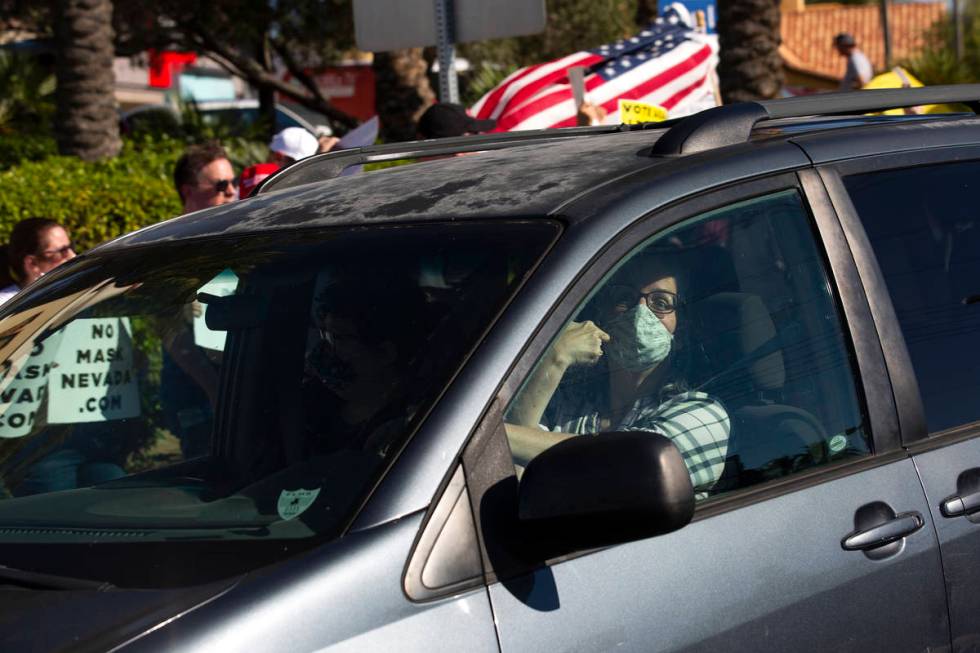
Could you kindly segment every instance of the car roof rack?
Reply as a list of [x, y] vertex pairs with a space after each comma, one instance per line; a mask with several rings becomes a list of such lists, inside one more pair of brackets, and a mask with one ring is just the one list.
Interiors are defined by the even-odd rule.
[[653, 145], [649, 156], [673, 156], [684, 155], [748, 141], [755, 126], [760, 122], [768, 120], [874, 112], [930, 104], [963, 103], [976, 113], [980, 113], [980, 84], [964, 84], [900, 89], [879, 89], [818, 94], [788, 98], [735, 103], [708, 109], [679, 121]]
[[684, 119], [675, 119], [656, 123], [646, 123], [635, 125], [615, 125], [533, 130], [471, 135], [466, 136], [368, 146], [315, 155], [296, 162], [262, 180], [254, 194], [266, 193], [339, 176], [347, 168], [358, 165], [423, 157], [444, 156], [472, 152], [506, 149], [536, 142], [647, 129], [666, 129]]

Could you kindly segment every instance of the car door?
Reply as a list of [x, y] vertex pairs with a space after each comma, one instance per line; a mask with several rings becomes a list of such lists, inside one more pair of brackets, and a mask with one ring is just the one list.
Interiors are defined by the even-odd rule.
[[948, 596], [953, 650], [975, 650], [980, 643], [980, 597], [975, 590], [980, 580], [980, 350], [980, 224], [975, 199], [980, 171], [980, 148], [973, 146], [876, 158], [822, 172], [845, 223], [849, 224], [854, 248], [869, 259], [864, 271], [869, 286], [875, 288], [876, 319], [883, 323], [889, 341], [885, 349], [889, 366], [906, 381], [905, 399], [900, 403], [903, 435], [923, 483], [938, 534]]
[[[530, 346], [463, 459], [482, 542], [501, 650], [920, 650], [948, 645], [947, 616], [937, 542], [930, 512], [910, 458], [901, 449], [891, 388], [856, 269], [822, 186], [812, 173], [784, 175], [701, 197], [653, 215], [633, 228], [586, 270]], [[617, 430], [655, 430], [670, 436], [685, 458], [698, 498], [693, 522], [668, 534], [592, 551], [576, 551], [546, 560], [538, 558], [520, 525], [501, 517], [513, 511], [513, 493], [523, 462], [507, 435], [523, 414], [518, 408], [568, 329], [590, 323], [612, 334], [593, 361], [567, 367], [540, 418], [540, 427], [602, 437], [603, 416], [615, 397], [612, 344], [621, 332], [599, 307], [611, 286], [640, 261], [679, 254], [679, 267], [670, 272], [677, 300], [669, 360], [671, 382], [646, 395], [638, 393], [628, 415], [647, 414], [652, 421], [622, 421]], [[591, 416], [599, 428], [573, 430]]]

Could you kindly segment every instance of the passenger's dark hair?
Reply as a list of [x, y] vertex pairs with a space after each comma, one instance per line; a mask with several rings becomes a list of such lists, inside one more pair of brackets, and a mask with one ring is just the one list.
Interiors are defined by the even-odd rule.
[[207, 142], [187, 147], [175, 165], [173, 176], [175, 187], [183, 202], [183, 195], [180, 188], [184, 185], [194, 185], [197, 181], [197, 176], [201, 169], [216, 160], [229, 158], [226, 151], [217, 141], [207, 141]]
[[34, 217], [22, 220], [13, 227], [6, 247], [0, 249], [0, 287], [5, 287], [13, 283], [22, 285], [26, 275], [24, 267], [24, 258], [30, 255], [40, 255], [45, 232], [53, 228], [62, 226], [57, 221], [47, 218]]

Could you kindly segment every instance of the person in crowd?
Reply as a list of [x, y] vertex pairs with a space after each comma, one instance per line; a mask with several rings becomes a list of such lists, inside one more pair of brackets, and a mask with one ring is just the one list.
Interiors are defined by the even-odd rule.
[[255, 164], [244, 169], [240, 181], [240, 199], [249, 198], [261, 181], [277, 171], [297, 161], [322, 152], [322, 144], [328, 144], [332, 147], [339, 141], [331, 136], [320, 140], [304, 128], [298, 127], [289, 127], [275, 134], [269, 145], [269, 155], [266, 162]]
[[721, 476], [727, 454], [731, 421], [722, 405], [710, 395], [688, 388], [685, 362], [687, 346], [680, 294], [683, 290], [682, 267], [679, 250], [645, 251], [629, 261], [599, 292], [588, 308], [596, 319], [570, 322], [540, 361], [506, 417], [506, 429], [516, 464], [523, 466], [548, 447], [570, 437], [614, 431], [640, 430], [660, 433], [671, 439], [681, 452], [699, 497], [706, 496]]
[[578, 109], [576, 118], [578, 126], [596, 126], [604, 124], [607, 114], [606, 109], [600, 105], [596, 105], [588, 102], [583, 102]]
[[174, 169], [174, 183], [181, 200], [184, 214], [237, 200], [236, 178], [226, 151], [218, 142], [211, 141], [206, 143], [189, 146], [178, 160]]
[[479, 120], [469, 115], [462, 105], [451, 103], [437, 103], [429, 107], [421, 116], [417, 125], [417, 135], [420, 140], [463, 136], [491, 131], [497, 124], [494, 120]]
[[316, 127], [315, 136], [317, 138], [318, 146], [317, 153], [319, 154], [332, 151], [340, 142], [340, 138], [334, 135], [333, 130], [328, 125], [320, 125]]
[[249, 166], [243, 170], [239, 183], [239, 195], [240, 199], [245, 199], [251, 196], [262, 181], [279, 170], [280, 166], [276, 163], [264, 162]]
[[35, 217], [22, 220], [14, 226], [6, 250], [6, 264], [1, 266], [6, 275], [6, 282], [0, 291], [0, 304], [9, 300], [23, 288], [32, 283], [50, 270], [75, 257], [74, 247], [65, 228], [53, 219]]
[[840, 90], [845, 91], [860, 89], [873, 78], [873, 67], [865, 54], [857, 48], [855, 38], [849, 33], [838, 33], [834, 39], [834, 46], [840, 55], [846, 58], [847, 62], [845, 74], [840, 84]]
[[[178, 439], [185, 459], [201, 456], [208, 452], [213, 409], [217, 399], [220, 353], [212, 353], [194, 344], [193, 319], [203, 308], [195, 301], [182, 306], [174, 315], [162, 316], [163, 349], [160, 392], [165, 424]], [[224, 204], [237, 199], [237, 185], [232, 166], [225, 150], [219, 143], [213, 141], [188, 147], [174, 168], [174, 183], [186, 213]]]
[[281, 167], [285, 167], [297, 161], [314, 155], [318, 153], [319, 143], [316, 137], [304, 128], [298, 127], [289, 127], [275, 134], [269, 145], [270, 155], [268, 162], [277, 164]]

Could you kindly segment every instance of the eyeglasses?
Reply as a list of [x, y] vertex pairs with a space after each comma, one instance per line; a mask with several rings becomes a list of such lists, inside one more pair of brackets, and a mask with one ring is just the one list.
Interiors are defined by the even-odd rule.
[[238, 185], [237, 179], [222, 179], [215, 182], [210, 186], [216, 194], [226, 194], [230, 188], [237, 189]]
[[67, 257], [68, 253], [75, 250], [74, 242], [69, 242], [68, 244], [56, 249], [50, 250], [44, 250], [38, 255], [45, 258], [57, 258], [61, 259]]
[[648, 293], [642, 293], [629, 286], [615, 285], [609, 287], [606, 292], [608, 306], [618, 312], [624, 312], [636, 304], [637, 300], [642, 297], [646, 306], [655, 314], [661, 317], [675, 312], [678, 302], [676, 293], [664, 290], [654, 290]]

